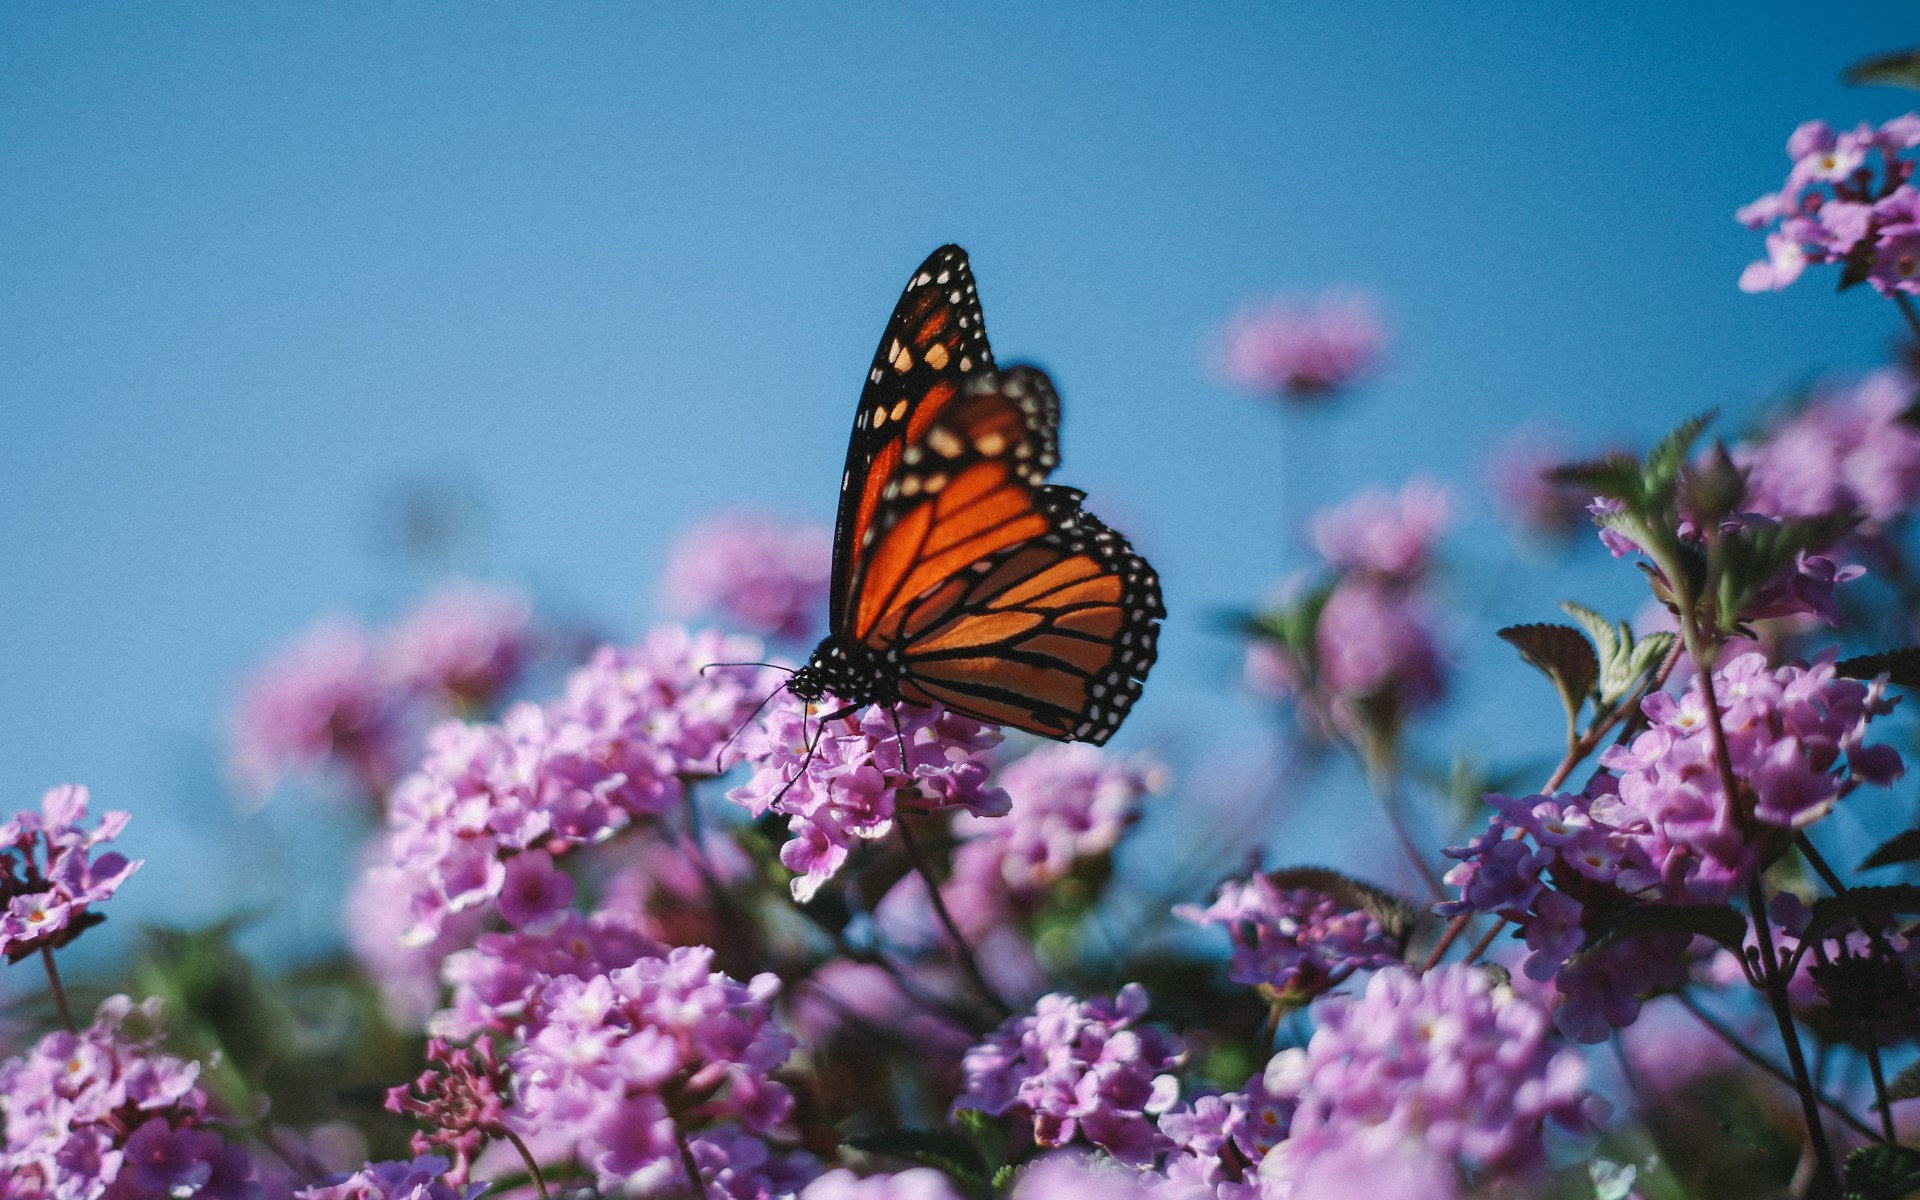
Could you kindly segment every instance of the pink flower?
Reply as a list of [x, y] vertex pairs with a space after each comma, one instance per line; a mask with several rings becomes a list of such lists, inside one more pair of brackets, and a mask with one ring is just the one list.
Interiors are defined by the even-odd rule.
[[1227, 326], [1218, 353], [1218, 368], [1230, 382], [1250, 390], [1296, 402], [1316, 400], [1356, 383], [1377, 366], [1387, 339], [1371, 299], [1360, 291], [1329, 291], [1307, 302], [1279, 299], [1243, 308]]
[[727, 795], [758, 818], [770, 810], [787, 817], [792, 837], [779, 851], [782, 863], [800, 876], [792, 881], [793, 895], [804, 903], [842, 868], [856, 843], [884, 836], [901, 810], [920, 813], [968, 811], [978, 815], [1003, 815], [1010, 805], [1006, 793], [987, 784], [989, 769], [983, 754], [1002, 738], [997, 729], [940, 709], [905, 705], [890, 710], [875, 705], [823, 725], [802, 700], [783, 694], [742, 741], [755, 775]]
[[6, 911], [0, 917], [0, 952], [14, 961], [39, 949], [61, 947], [104, 918], [89, 909], [109, 898], [143, 863], [112, 852], [95, 855], [95, 849], [116, 837], [130, 819], [125, 811], [106, 812], [97, 828], [88, 831], [79, 824], [86, 818], [89, 798], [86, 788], [67, 785], [49, 790], [42, 798], [39, 812], [21, 811], [0, 827], [0, 903]]
[[1912, 133], [1920, 119], [1911, 113], [1876, 128], [1863, 124], [1853, 131], [1838, 134], [1823, 122], [1811, 121], [1799, 126], [1787, 143], [1792, 165], [1783, 189], [1740, 208], [1735, 218], [1755, 231], [1778, 225], [1766, 238], [1767, 257], [1746, 267], [1738, 283], [1744, 292], [1779, 291], [1796, 281], [1810, 263], [1843, 263], [1866, 266], [1866, 281], [1883, 294], [1920, 292], [1920, 223], [1915, 216], [1920, 194], [1908, 185], [1915, 163], [1904, 153], [1914, 147]]
[[459, 581], [431, 593], [386, 634], [381, 649], [385, 672], [397, 688], [441, 699], [457, 710], [480, 710], [496, 701], [516, 682], [524, 668], [540, 652], [540, 636], [533, 626], [531, 602], [517, 589]]
[[1437, 538], [1449, 525], [1451, 504], [1446, 490], [1428, 481], [1415, 478], [1395, 494], [1377, 488], [1363, 491], [1339, 506], [1321, 511], [1311, 519], [1311, 535], [1316, 548], [1333, 570], [1375, 576], [1387, 582], [1408, 584], [1426, 573]]
[[374, 640], [356, 621], [335, 618], [322, 621], [261, 666], [245, 686], [231, 720], [230, 766], [237, 781], [250, 792], [264, 796], [287, 776], [339, 765], [359, 785], [376, 794], [384, 792], [401, 771], [406, 749], [404, 721], [377, 655]]
[[831, 531], [823, 527], [792, 522], [767, 514], [742, 512], [715, 516], [689, 529], [672, 548], [662, 588], [670, 611], [683, 618], [710, 612], [747, 632], [801, 642], [816, 636], [825, 616], [831, 552]]

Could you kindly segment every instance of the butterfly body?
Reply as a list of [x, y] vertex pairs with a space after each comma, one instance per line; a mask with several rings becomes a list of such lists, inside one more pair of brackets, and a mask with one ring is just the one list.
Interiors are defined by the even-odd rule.
[[1162, 603], [1156, 574], [1123, 538], [1081, 508], [1084, 492], [1044, 482], [1058, 462], [1059, 403], [1047, 375], [1033, 367], [995, 367], [965, 252], [951, 245], [935, 251], [915, 273], [888, 324], [867, 379], [849, 448], [836, 527], [828, 634], [788, 687], [809, 702], [831, 696], [847, 706], [940, 703], [951, 711], [1061, 740], [1106, 741], [1129, 710], [1155, 657]]

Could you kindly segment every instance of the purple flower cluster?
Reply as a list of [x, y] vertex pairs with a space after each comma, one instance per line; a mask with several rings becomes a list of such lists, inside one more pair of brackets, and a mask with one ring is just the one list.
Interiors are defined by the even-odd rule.
[[1155, 1122], [1178, 1101], [1179, 1083], [1172, 1073], [1185, 1062], [1186, 1048], [1178, 1038], [1139, 1022], [1150, 1003], [1143, 987], [1130, 983], [1113, 998], [1082, 1001], [1056, 992], [1039, 999], [1031, 1015], [1013, 1017], [967, 1053], [964, 1061], [965, 1089], [954, 1108], [976, 1108], [993, 1115], [1011, 1114], [1031, 1122], [1034, 1140], [1043, 1147], [1060, 1147], [1080, 1138], [1130, 1165], [1144, 1165], [1172, 1144]]
[[1422, 1171], [1439, 1179], [1467, 1169], [1483, 1180], [1522, 1180], [1544, 1161], [1543, 1131], [1549, 1121], [1569, 1129], [1583, 1129], [1599, 1112], [1587, 1089], [1584, 1058], [1557, 1040], [1546, 1009], [1506, 987], [1496, 987], [1484, 970], [1461, 965], [1445, 965], [1420, 975], [1394, 967], [1373, 975], [1362, 996], [1330, 995], [1316, 1009], [1318, 1023], [1308, 1045], [1277, 1054], [1267, 1068], [1264, 1085], [1272, 1095], [1293, 1097], [1297, 1105], [1287, 1137], [1264, 1158], [1260, 1173], [1271, 1178], [1301, 1181], [1332, 1164], [1315, 1165], [1327, 1156], [1412, 1154]]
[[915, 1168], [898, 1173], [860, 1177], [845, 1169], [829, 1171], [807, 1185], [799, 1194], [798, 1200], [964, 1200], [945, 1175], [928, 1168]]
[[1300, 1003], [1337, 986], [1356, 971], [1377, 969], [1401, 961], [1398, 941], [1373, 915], [1345, 905], [1324, 892], [1308, 886], [1282, 887], [1271, 875], [1256, 873], [1246, 880], [1225, 882], [1211, 906], [1181, 905], [1174, 914], [1199, 924], [1224, 926], [1232, 936], [1233, 950], [1230, 977], [1236, 982], [1259, 987]]
[[152, 1026], [160, 1016], [157, 999], [136, 1007], [124, 995], [103, 1002], [93, 1023], [77, 1034], [59, 1030], [45, 1036], [23, 1055], [0, 1062], [0, 1124], [4, 1124], [3, 1195], [26, 1200], [93, 1200], [175, 1195], [217, 1200], [252, 1200], [259, 1195], [253, 1162], [243, 1149], [228, 1145], [212, 1128], [208, 1097], [199, 1084], [199, 1064], [160, 1053]]
[[568, 910], [554, 928], [539, 932], [521, 930], [480, 934], [473, 946], [447, 955], [440, 974], [453, 991], [448, 1007], [433, 1015], [429, 1030], [441, 1038], [466, 1039], [488, 1032], [518, 1036], [526, 1022], [531, 999], [546, 980], [567, 976], [590, 978], [629, 965], [643, 957], [659, 957], [667, 950], [635, 927], [628, 914], [600, 911], [589, 917]]
[[357, 1171], [341, 1174], [295, 1193], [297, 1200], [474, 1200], [487, 1190], [488, 1183], [459, 1186], [444, 1179], [450, 1168], [445, 1158], [429, 1155], [419, 1157], [409, 1162], [393, 1161], [369, 1163]]
[[669, 610], [685, 618], [708, 612], [749, 633], [797, 642], [813, 638], [826, 607], [832, 544], [831, 531], [823, 527], [792, 522], [767, 514], [740, 512], [715, 516], [689, 529], [673, 547], [662, 584]]
[[1736, 461], [1748, 471], [1747, 507], [1768, 516], [1794, 518], [1859, 515], [1872, 525], [1881, 525], [1920, 502], [1920, 430], [1904, 418], [1920, 385], [1906, 370], [1889, 368], [1873, 373], [1851, 388], [1823, 393], [1766, 434], [1764, 438], [1736, 451]]
[[467, 581], [448, 584], [425, 598], [387, 633], [381, 651], [388, 678], [402, 693], [440, 698], [456, 711], [477, 711], [508, 692], [540, 649], [529, 598], [517, 590]]
[[1808, 121], [1796, 129], [1786, 145], [1792, 165], [1783, 188], [1739, 209], [1736, 219], [1755, 231], [1778, 225], [1766, 238], [1767, 258], [1747, 266], [1739, 283], [1744, 292], [1779, 291], [1793, 283], [1810, 263], [1842, 263], [1883, 294], [1920, 292], [1920, 192], [1908, 184], [1915, 164], [1902, 154], [1920, 144], [1920, 115], [1905, 114], [1875, 128], [1866, 124], [1838, 134], [1825, 121]]
[[571, 1144], [578, 1160], [592, 1169], [602, 1188], [650, 1195], [686, 1185], [682, 1142], [706, 1181], [707, 1193], [736, 1200], [761, 1200], [797, 1189], [815, 1170], [810, 1157], [774, 1145], [792, 1111], [792, 1095], [770, 1075], [785, 1063], [795, 1043], [772, 1020], [771, 1005], [780, 983], [769, 973], [743, 984], [713, 970], [711, 948], [677, 948], [663, 958], [647, 957], [602, 975], [555, 977], [539, 989], [529, 1015], [524, 1046], [510, 1060], [519, 1087], [508, 1123], [533, 1139]]
[[1374, 489], [1317, 516], [1312, 523], [1314, 541], [1325, 561], [1326, 584], [1317, 594], [1311, 643], [1286, 644], [1270, 639], [1254, 642], [1245, 668], [1249, 684], [1264, 695], [1298, 702], [1303, 721], [1320, 732], [1352, 735], [1364, 727], [1390, 728], [1409, 715], [1435, 704], [1445, 694], [1447, 675], [1427, 610], [1426, 583], [1436, 540], [1448, 523], [1450, 503], [1444, 490], [1416, 479], [1396, 495]]
[[1520, 925], [1530, 951], [1522, 967], [1533, 980], [1553, 980], [1563, 999], [1555, 1019], [1576, 1040], [1595, 1041], [1637, 1016], [1640, 996], [1684, 983], [1685, 933], [1640, 934], [1574, 960], [1595, 924], [1638, 900], [1708, 904], [1732, 897], [1778, 848], [1780, 836], [1816, 820], [1860, 783], [1888, 784], [1904, 771], [1899, 754], [1889, 747], [1864, 745], [1868, 723], [1893, 708], [1882, 687], [1836, 677], [1831, 654], [1811, 664], [1769, 668], [1763, 656], [1749, 653], [1715, 672], [1714, 683], [1739, 793], [1730, 804], [1721, 785], [1703, 698], [1696, 689], [1679, 698], [1656, 692], [1642, 703], [1650, 726], [1628, 745], [1611, 748], [1601, 759], [1605, 768], [1584, 793], [1486, 798], [1497, 812], [1484, 834], [1449, 855], [1463, 860], [1446, 877], [1462, 898], [1442, 911], [1495, 913]]
[[1306, 302], [1275, 300], [1242, 309], [1230, 322], [1219, 350], [1218, 367], [1227, 380], [1249, 390], [1301, 403], [1321, 398], [1355, 383], [1376, 368], [1384, 350], [1386, 335], [1370, 297], [1358, 291], [1333, 291]]
[[430, 734], [427, 759], [394, 788], [380, 859], [373, 868], [386, 888], [405, 891], [412, 922], [404, 937], [415, 945], [431, 944], [467, 913], [496, 911], [513, 927], [537, 929], [558, 920], [573, 898], [573, 885], [553, 861], [572, 849], [605, 840], [637, 819], [659, 816], [682, 802], [686, 778], [714, 773], [716, 752], [774, 684], [770, 672], [750, 667], [708, 667], [714, 663], [752, 659], [760, 647], [755, 640], [667, 627], [656, 630], [637, 648], [604, 647], [571, 676], [563, 698], [545, 707], [518, 704], [497, 724], [443, 723]]
[[995, 779], [1012, 804], [1004, 816], [988, 817], [969, 812], [955, 816], [954, 832], [960, 841], [953, 854], [951, 890], [978, 894], [1019, 910], [1032, 909], [1079, 866], [1108, 856], [1138, 817], [1144, 796], [1165, 786], [1166, 770], [1144, 756], [1123, 757], [1082, 744], [1041, 747], [1001, 769]]
[[1264, 1200], [1268, 1190], [1256, 1170], [1267, 1154], [1287, 1136], [1296, 1106], [1293, 1097], [1269, 1093], [1264, 1074], [1251, 1079], [1243, 1092], [1205, 1096], [1160, 1117], [1160, 1127], [1174, 1145], [1162, 1172], [1176, 1192], [1186, 1189], [1212, 1200]]
[[324, 619], [262, 665], [245, 685], [230, 722], [229, 766], [237, 782], [250, 793], [264, 797], [287, 776], [337, 768], [370, 795], [383, 796], [413, 754], [418, 730], [448, 713], [477, 711], [501, 699], [540, 650], [545, 636], [534, 626], [529, 602], [519, 591], [469, 582], [452, 584], [428, 596], [389, 631], [377, 636], [350, 618]]
[[83, 829], [89, 796], [85, 787], [66, 785], [51, 789], [42, 796], [39, 812], [20, 811], [0, 827], [0, 900], [6, 907], [0, 918], [0, 952], [13, 962], [35, 951], [63, 946], [100, 918], [89, 907], [107, 900], [142, 863], [113, 852], [95, 854], [97, 848], [117, 836], [130, 818], [125, 811], [107, 811], [96, 829]]
[[841, 869], [857, 842], [885, 836], [898, 813], [969, 812], [987, 817], [1008, 812], [1008, 794], [988, 784], [989, 767], [984, 753], [1002, 740], [998, 729], [932, 706], [867, 707], [854, 714], [823, 724], [803, 701], [784, 695], [742, 740], [754, 773], [750, 781], [727, 795], [758, 818], [770, 810], [787, 817], [792, 837], [780, 850], [780, 861], [799, 876], [792, 881], [793, 895], [804, 903]]

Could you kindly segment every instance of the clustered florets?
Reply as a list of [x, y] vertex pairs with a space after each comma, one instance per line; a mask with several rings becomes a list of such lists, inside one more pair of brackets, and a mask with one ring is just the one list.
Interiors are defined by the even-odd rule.
[[1859, 783], [1891, 783], [1904, 769], [1897, 751], [1864, 742], [1869, 722], [1893, 708], [1882, 687], [1835, 676], [1831, 655], [1811, 664], [1770, 668], [1763, 656], [1749, 653], [1715, 671], [1715, 692], [1740, 794], [1729, 799], [1722, 785], [1699, 689], [1678, 697], [1656, 692], [1642, 704], [1649, 726], [1631, 742], [1603, 754], [1605, 769], [1583, 793], [1520, 798], [1488, 796], [1497, 813], [1483, 835], [1449, 854], [1463, 861], [1446, 876], [1462, 898], [1441, 911], [1493, 913], [1518, 924], [1530, 950], [1521, 967], [1533, 979], [1554, 981], [1564, 1000], [1557, 1019], [1570, 1036], [1590, 1042], [1635, 1019], [1641, 996], [1684, 983], [1685, 933], [1648, 933], [1576, 958], [1596, 921], [1641, 900], [1700, 905], [1733, 897], [1765, 862], [1767, 846], [1824, 815]]
[[1781, 290], [1795, 281], [1809, 263], [1841, 263], [1881, 293], [1920, 293], [1920, 192], [1909, 184], [1915, 163], [1904, 155], [1920, 143], [1920, 117], [1909, 113], [1876, 127], [1864, 124], [1849, 132], [1836, 132], [1825, 121], [1808, 121], [1795, 130], [1786, 147], [1793, 164], [1782, 191], [1765, 195], [1740, 209], [1736, 218], [1753, 230], [1778, 225], [1766, 238], [1768, 257], [1747, 267], [1739, 282], [1743, 291]]

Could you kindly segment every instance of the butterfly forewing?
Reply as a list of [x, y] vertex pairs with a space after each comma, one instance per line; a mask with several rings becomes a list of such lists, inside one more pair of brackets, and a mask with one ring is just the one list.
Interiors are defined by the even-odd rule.
[[842, 703], [939, 703], [964, 715], [1062, 740], [1105, 743], [1129, 711], [1156, 656], [1158, 624], [1165, 615], [1157, 576], [1124, 539], [1082, 508], [1083, 492], [1045, 482], [1058, 461], [1059, 402], [1045, 373], [1030, 367], [994, 368], [967, 259], [956, 246], [937, 250], [915, 273], [890, 320], [865, 385], [851, 441], [837, 518], [829, 635], [789, 686], [809, 700], [833, 693]]
[[866, 379], [849, 446], [836, 524], [830, 628], [837, 633], [848, 630], [856, 564], [870, 541], [886, 487], [901, 465], [907, 449], [958, 396], [969, 376], [991, 372], [993, 363], [973, 276], [965, 252], [949, 244], [932, 253], [912, 276], [888, 322]]

